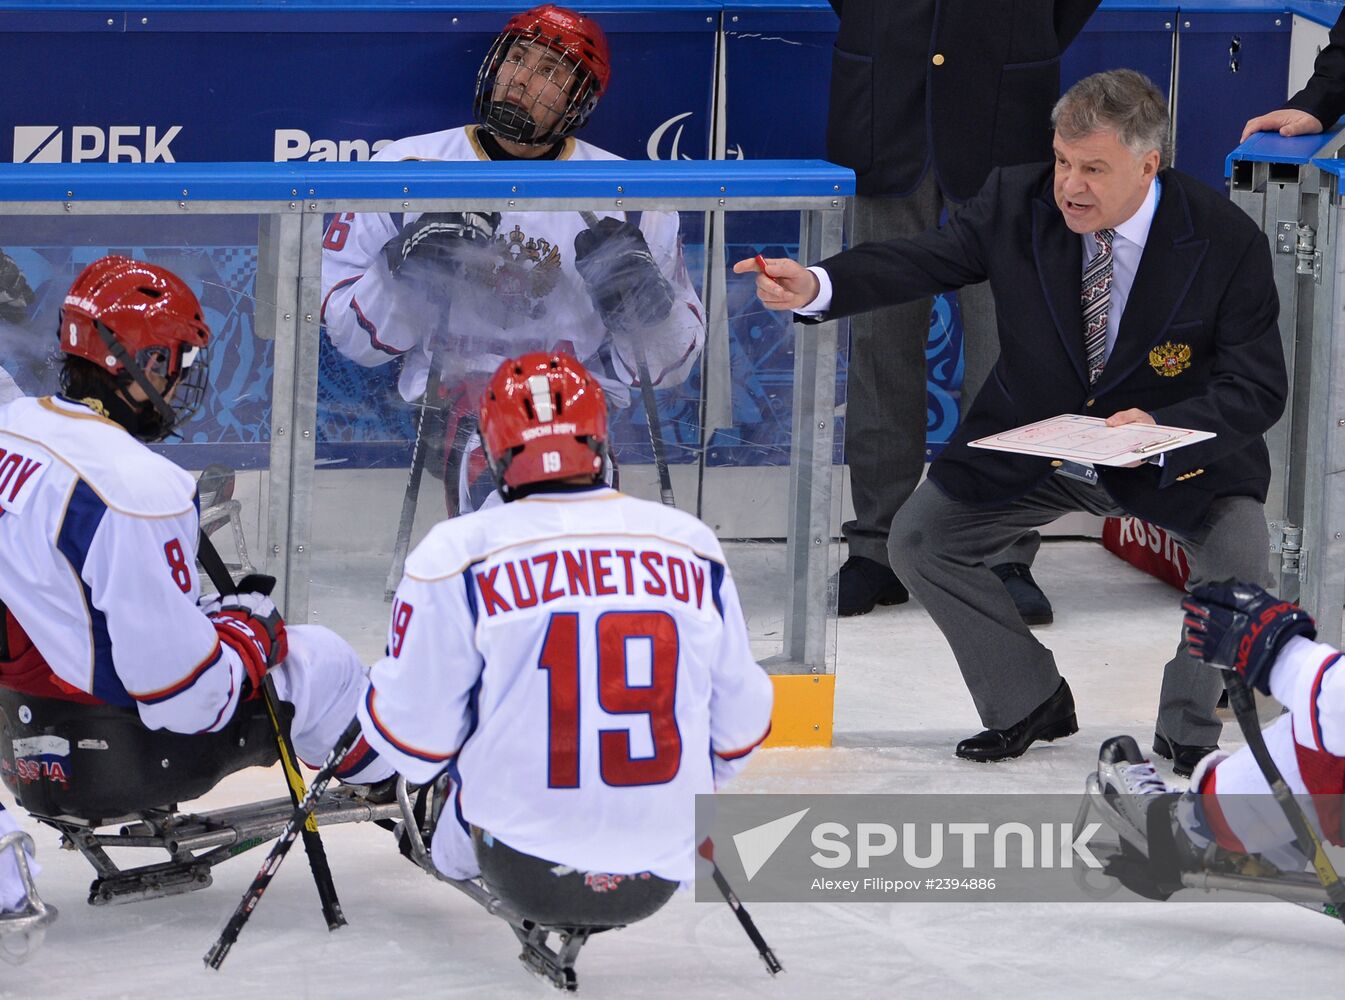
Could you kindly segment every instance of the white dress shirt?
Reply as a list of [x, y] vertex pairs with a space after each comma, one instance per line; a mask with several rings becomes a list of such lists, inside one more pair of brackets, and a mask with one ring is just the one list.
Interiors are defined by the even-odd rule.
[[[1113, 263], [1113, 274], [1108, 313], [1107, 336], [1107, 356], [1111, 353], [1115, 343], [1120, 323], [1148, 236], [1161, 192], [1161, 182], [1154, 178], [1141, 205], [1131, 217], [1116, 227], [1112, 245]], [[824, 268], [815, 265], [808, 268], [819, 280], [819, 293], [811, 302], [796, 311], [800, 315], [813, 316], [825, 313], [830, 306], [832, 297], [832, 284]], [[1091, 233], [1081, 235], [1083, 243], [1083, 270], [1098, 251], [1097, 242]]]

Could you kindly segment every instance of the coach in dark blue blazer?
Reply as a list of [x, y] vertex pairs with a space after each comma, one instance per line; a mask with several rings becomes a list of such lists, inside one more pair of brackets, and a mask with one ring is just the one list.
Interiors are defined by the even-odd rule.
[[[1263, 505], [1271, 472], [1263, 436], [1284, 410], [1287, 386], [1268, 242], [1258, 228], [1222, 194], [1177, 171], [1165, 169], [1168, 114], [1163, 98], [1144, 76], [1123, 69], [1086, 78], [1061, 98], [1053, 113], [1055, 164], [997, 169], [974, 200], [943, 228], [909, 239], [863, 244], [808, 269], [788, 260], [771, 260], [756, 284], [764, 305], [824, 318], [841, 317], [989, 278], [996, 302], [1001, 356], [954, 438], [893, 523], [889, 553], [893, 565], [947, 637], [987, 731], [960, 742], [956, 755], [977, 761], [1018, 757], [1034, 740], [1064, 737], [1077, 730], [1073, 700], [1050, 651], [1032, 636], [985, 560], [1022, 533], [1072, 511], [1137, 515], [1168, 528], [1185, 545], [1191, 566], [1191, 585], [1232, 576], [1268, 582], [1268, 540]], [[1134, 467], [1091, 471], [1046, 459], [969, 448], [974, 439], [1066, 412], [1108, 417], [1109, 423], [1154, 422], [1217, 432], [1215, 438]], [[1219, 674], [1199, 665], [1180, 647], [1165, 669], [1154, 746], [1184, 774], [1217, 744]]]

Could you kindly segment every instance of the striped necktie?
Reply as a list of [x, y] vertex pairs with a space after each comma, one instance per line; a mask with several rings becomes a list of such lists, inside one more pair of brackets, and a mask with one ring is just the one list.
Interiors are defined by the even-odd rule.
[[1102, 229], [1093, 234], [1099, 250], [1085, 268], [1082, 281], [1082, 305], [1088, 379], [1090, 387], [1096, 382], [1105, 364], [1107, 352], [1107, 323], [1113, 272], [1112, 242], [1115, 233], [1114, 229]]

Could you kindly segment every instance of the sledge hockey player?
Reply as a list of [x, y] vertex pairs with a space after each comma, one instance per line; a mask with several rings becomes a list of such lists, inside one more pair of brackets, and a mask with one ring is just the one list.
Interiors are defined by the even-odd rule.
[[[578, 211], [467, 213], [344, 213], [332, 218], [323, 240], [322, 319], [332, 342], [343, 355], [366, 367], [402, 359], [398, 390], [408, 402], [429, 394], [426, 403], [450, 411], [443, 437], [448, 462], [466, 445], [480, 388], [504, 358], [530, 351], [559, 350], [584, 360], [618, 408], [629, 404], [631, 387], [640, 383], [639, 351], [644, 351], [651, 386], [672, 386], [686, 379], [705, 341], [703, 309], [685, 268], [676, 212], [644, 212], [636, 221], [621, 212], [602, 212], [592, 229]], [[561, 6], [544, 4], [512, 17], [487, 52], [478, 74], [474, 106], [477, 124], [397, 140], [376, 153], [373, 160], [497, 161], [612, 160], [620, 158], [574, 137], [587, 121], [609, 83], [610, 65], [607, 41], [597, 22]]]
[[[1340, 650], [1316, 640], [1316, 624], [1306, 611], [1251, 584], [1229, 581], [1199, 586], [1183, 600], [1185, 635], [1193, 654], [1214, 667], [1237, 672], [1250, 688], [1274, 697], [1289, 710], [1265, 727], [1262, 735], [1274, 764], [1321, 842], [1345, 844], [1342, 805], [1345, 788], [1345, 668]], [[1166, 785], [1129, 735], [1109, 738], [1101, 747], [1097, 778], [1103, 796], [1112, 803], [1123, 836], [1133, 848], [1108, 869], [1135, 892], [1161, 899], [1182, 887], [1182, 873], [1208, 871], [1266, 875], [1303, 872], [1310, 861], [1297, 845], [1295, 833], [1250, 748], [1209, 754], [1194, 771], [1189, 788], [1179, 795]]]
[[[198, 515], [193, 477], [145, 446], [174, 432], [203, 399], [208, 373], [205, 355], [211, 336], [195, 294], [178, 276], [156, 265], [108, 255], [88, 265], [75, 280], [60, 310], [61, 392], [55, 396], [18, 399], [0, 408], [0, 617], [0, 775], [21, 806], [38, 815], [104, 819], [197, 797], [230, 771], [276, 761], [276, 737], [258, 693], [269, 670], [281, 701], [293, 708], [292, 741], [302, 759], [321, 761], [353, 715], [364, 671], [354, 651], [332, 631], [311, 625], [288, 628], [267, 593], [271, 578], [246, 578], [237, 593], [198, 600]], [[382, 781], [392, 770], [362, 747], [339, 777], [358, 784]]]
[[480, 434], [504, 504], [439, 523], [411, 554], [393, 606], [387, 655], [373, 666], [358, 709], [365, 739], [411, 783], [426, 786], [446, 771], [451, 799], [432, 832], [432, 866], [449, 880], [480, 877], [489, 891], [531, 921], [547, 926], [600, 927], [628, 924], [655, 912], [694, 871], [694, 795], [712, 791], [740, 769], [769, 731], [773, 687], [753, 657], [734, 582], [711, 529], [683, 512], [623, 495], [602, 482], [608, 447], [605, 393], [583, 366], [565, 355], [532, 352], [499, 366], [480, 405]]

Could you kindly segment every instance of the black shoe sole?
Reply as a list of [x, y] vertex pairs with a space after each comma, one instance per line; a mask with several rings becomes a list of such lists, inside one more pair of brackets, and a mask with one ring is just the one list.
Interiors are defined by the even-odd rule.
[[909, 602], [909, 594], [904, 588], [900, 590], [892, 589], [883, 592], [871, 603], [864, 607], [848, 608], [838, 607], [838, 617], [852, 617], [870, 613], [877, 605], [894, 606]]
[[1177, 764], [1169, 743], [1165, 738], [1155, 735], [1152, 747], [1152, 752], [1163, 759], [1173, 762], [1173, 772], [1176, 777], [1190, 778], [1194, 771], [1194, 766], [1190, 768]]
[[1020, 615], [1024, 624], [1030, 627], [1041, 627], [1050, 625], [1054, 622], [1053, 613], [1048, 613], [1037, 615]]
[[955, 750], [955, 757], [978, 763], [991, 763], [1014, 759], [1023, 755], [1037, 741], [1052, 742], [1078, 733], [1077, 714], [1072, 714], [1066, 718], [1044, 727], [1028, 744], [1019, 751], [998, 756], [978, 756], [966, 755]]

